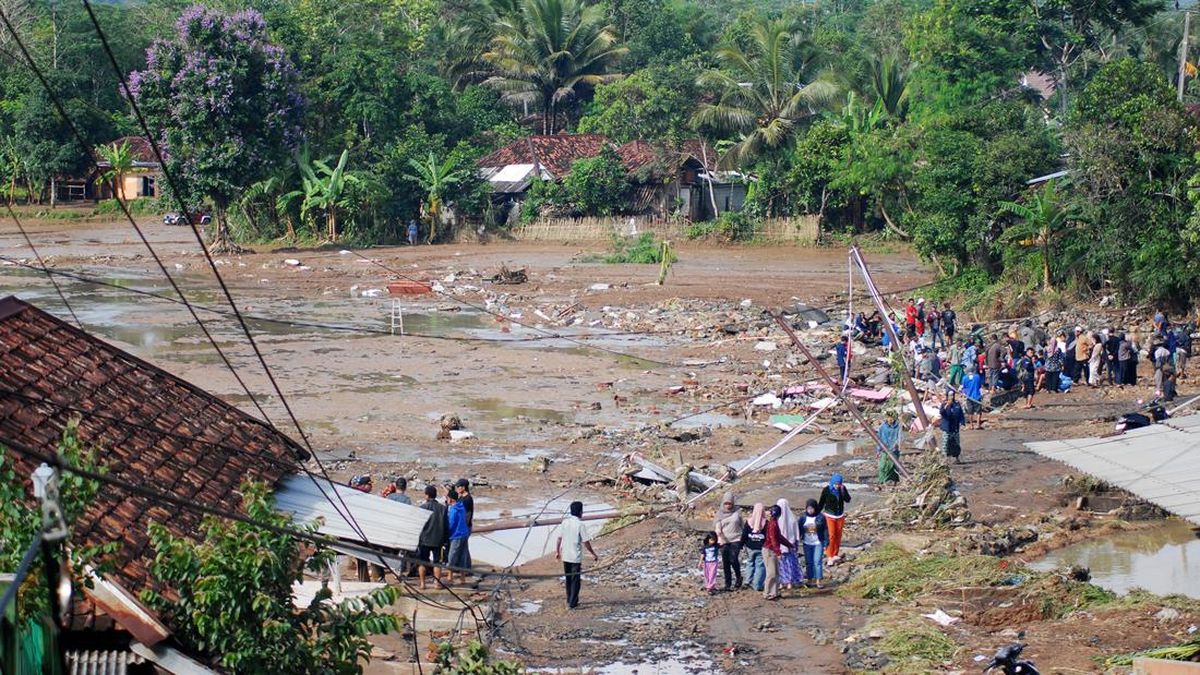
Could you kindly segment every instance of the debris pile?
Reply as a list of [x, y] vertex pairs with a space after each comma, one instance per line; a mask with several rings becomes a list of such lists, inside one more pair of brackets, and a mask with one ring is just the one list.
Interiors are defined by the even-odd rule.
[[916, 460], [905, 464], [912, 476], [902, 481], [887, 501], [885, 516], [891, 522], [922, 528], [956, 527], [972, 523], [972, 518], [965, 496], [960, 493], [943, 458], [935, 450], [907, 456]]

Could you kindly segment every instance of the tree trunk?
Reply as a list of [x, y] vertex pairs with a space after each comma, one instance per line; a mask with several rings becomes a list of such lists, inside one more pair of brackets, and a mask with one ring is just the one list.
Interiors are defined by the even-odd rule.
[[217, 203], [215, 210], [215, 230], [214, 235], [209, 245], [209, 252], [214, 255], [229, 254], [240, 254], [246, 251], [232, 242], [228, 228], [226, 206]]
[[49, 202], [52, 209], [56, 207], [57, 203], [57, 199], [56, 188], [57, 182], [55, 177], [51, 177], [49, 181]]
[[883, 200], [880, 200], [880, 212], [888, 228], [902, 237], [906, 239], [910, 238], [910, 235], [905, 231], [897, 226], [892, 220], [886, 210]]
[[331, 206], [327, 212], [327, 234], [329, 241], [333, 242], [337, 240], [337, 229], [336, 208]]
[[1050, 246], [1049, 237], [1043, 236], [1043, 289], [1047, 291], [1052, 290], [1050, 260]]

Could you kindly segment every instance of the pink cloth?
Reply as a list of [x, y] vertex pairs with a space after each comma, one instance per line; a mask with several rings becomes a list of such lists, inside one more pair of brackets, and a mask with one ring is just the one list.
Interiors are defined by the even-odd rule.
[[703, 569], [705, 584], [705, 588], [710, 591], [716, 589], [719, 562], [703, 562]]

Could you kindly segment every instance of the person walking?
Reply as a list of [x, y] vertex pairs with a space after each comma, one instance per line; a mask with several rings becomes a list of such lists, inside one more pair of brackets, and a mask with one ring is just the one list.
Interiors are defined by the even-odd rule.
[[1033, 405], [1033, 400], [1036, 390], [1037, 365], [1034, 350], [1031, 346], [1026, 351], [1025, 355], [1018, 361], [1017, 368], [1018, 377], [1022, 387], [1022, 395], [1026, 402], [1025, 409], [1032, 409]]
[[819, 505], [815, 499], [808, 499], [800, 527], [805, 563], [805, 573], [808, 585], [815, 585], [819, 590], [822, 586], [823, 568], [822, 563], [823, 551], [828, 544], [828, 530], [826, 517], [821, 514]]
[[449, 583], [453, 584], [457, 575], [459, 583], [465, 583], [467, 572], [471, 566], [467, 545], [470, 531], [467, 521], [465, 506], [455, 491], [452, 489], [447, 492], [448, 530], [449, 548], [447, 563], [450, 567], [448, 577]]
[[793, 548], [795, 543], [782, 535], [779, 525], [781, 510], [778, 505], [773, 505], [768, 511], [766, 530], [763, 548], [764, 578], [763, 598], [769, 601], [778, 600], [780, 596], [779, 587], [779, 561], [783, 547]]
[[416, 245], [419, 233], [419, 228], [415, 219], [410, 219], [407, 228], [407, 235], [408, 243], [411, 247]]
[[582, 501], [573, 501], [569, 506], [569, 513], [562, 521], [559, 527], [559, 536], [556, 543], [556, 559], [563, 562], [567, 609], [574, 609], [578, 606], [582, 572], [582, 557], [585, 548], [596, 562], [600, 558], [584, 535], [584, 528], [582, 520], [583, 506]]
[[747, 553], [746, 585], [761, 593], [764, 585], [765, 569], [763, 563], [763, 547], [766, 536], [767, 519], [763, 503], [759, 502], [754, 505], [750, 518], [744, 523], [742, 539], [742, 547]]
[[901, 432], [896, 413], [890, 410], [885, 415], [885, 420], [880, 426], [877, 433], [882, 444], [879, 450], [877, 479], [881, 487], [890, 483], [898, 483], [900, 478], [899, 472], [896, 462], [900, 455], [899, 445]]
[[951, 340], [947, 355], [948, 369], [948, 380], [951, 386], [958, 386], [961, 384], [965, 370], [963, 360], [965, 349], [961, 340], [956, 342]]
[[829, 532], [828, 543], [825, 550], [828, 565], [834, 565], [840, 558], [840, 546], [842, 540], [845, 516], [845, 507], [851, 500], [850, 494], [844, 483], [843, 476], [839, 473], [833, 473], [829, 482], [823, 489], [818, 500], [819, 507], [826, 519]]
[[991, 343], [987, 349], [986, 356], [987, 380], [989, 391], [994, 394], [997, 388], [998, 379], [1002, 368], [1005, 346], [1000, 340], [998, 335], [993, 334], [991, 338]]
[[949, 303], [944, 303], [944, 307], [941, 312], [941, 320], [946, 340], [949, 342], [954, 342], [957, 327], [956, 324], [957, 317], [955, 312]]
[[1104, 346], [1102, 337], [1093, 332], [1091, 338], [1090, 356], [1088, 360], [1088, 382], [1089, 386], [1096, 387], [1100, 387], [1104, 360]]
[[976, 428], [983, 429], [983, 416], [984, 408], [982, 400], [983, 395], [982, 379], [973, 366], [968, 369], [967, 375], [963, 378], [962, 389], [966, 410], [968, 427], [970, 424], [972, 415], [976, 418]]
[[[965, 420], [965, 416], [962, 407], [956, 400], [955, 393], [952, 391], [947, 394], [947, 398], [939, 410], [940, 416], [940, 426], [942, 433], [942, 449], [946, 457], [953, 458], [956, 463], [961, 463], [960, 429]], [[834, 531], [831, 527], [831, 540], [834, 535]]]
[[1179, 324], [1174, 328], [1176, 337], [1175, 364], [1176, 374], [1178, 379], [1186, 379], [1186, 367], [1188, 359], [1190, 356], [1192, 341], [1191, 333], [1194, 326], [1190, 323], [1185, 324]]
[[441, 568], [432, 566], [444, 562], [441, 555], [442, 550], [448, 541], [448, 527], [446, 507], [437, 500], [437, 488], [432, 485], [427, 485], [424, 490], [426, 500], [418, 507], [431, 513], [423, 527], [418, 540], [417, 556], [420, 563], [418, 567], [419, 588], [425, 591], [427, 575], [431, 574], [439, 584], [442, 577]]
[[[800, 551], [798, 545], [786, 545], [781, 548], [779, 559], [778, 572], [779, 583], [783, 588], [788, 589], [803, 582], [802, 572], [799, 562]], [[782, 535], [786, 540], [795, 543], [799, 541], [799, 526], [795, 514], [791, 511], [788, 499], [782, 498], [776, 503], [781, 512], [778, 518], [778, 525]]]
[[[715, 518], [713, 529], [717, 536], [717, 542], [720, 550], [724, 579], [724, 587], [726, 591], [740, 589], [744, 583], [740, 564], [741, 542], [745, 523], [740, 510], [734, 502], [733, 492], [727, 492]], [[736, 584], [731, 585], [732, 577], [736, 577]]]
[[717, 590], [716, 586], [720, 559], [720, 547], [717, 533], [709, 531], [706, 535], [702, 545], [700, 566], [703, 576], [705, 589], [711, 595], [716, 594]]

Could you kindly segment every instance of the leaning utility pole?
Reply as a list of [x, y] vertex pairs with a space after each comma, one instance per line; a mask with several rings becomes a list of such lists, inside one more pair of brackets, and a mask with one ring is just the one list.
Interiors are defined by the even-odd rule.
[[1187, 69], [1188, 47], [1191, 11], [1184, 11], [1184, 22], [1183, 35], [1180, 47], [1178, 68], [1177, 97], [1179, 102], [1183, 102]]

